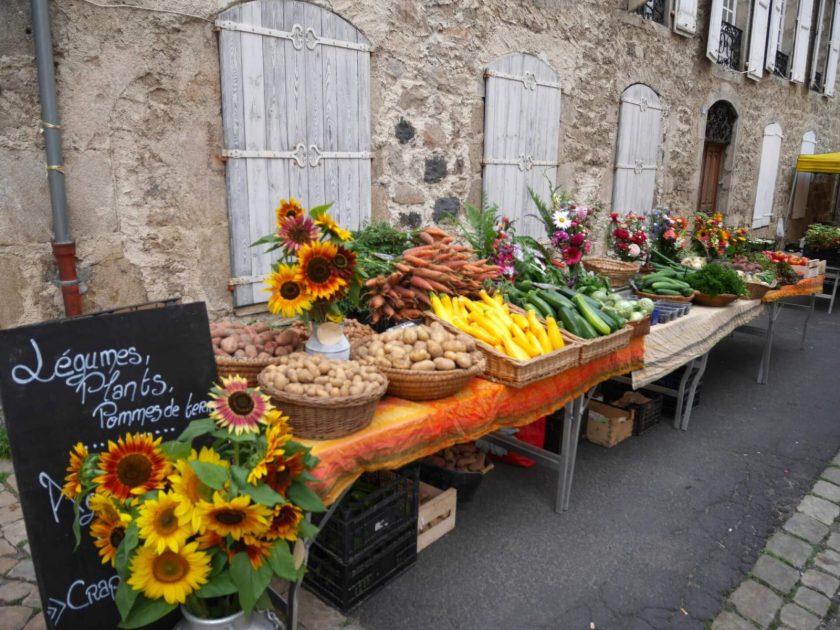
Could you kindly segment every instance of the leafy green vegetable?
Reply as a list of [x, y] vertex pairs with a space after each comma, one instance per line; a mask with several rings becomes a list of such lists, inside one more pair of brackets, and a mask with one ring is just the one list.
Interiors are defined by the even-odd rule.
[[805, 242], [808, 247], [819, 250], [836, 250], [840, 249], [840, 226], [836, 226], [821, 224], [813, 224], [808, 227], [805, 237]]
[[496, 228], [499, 215], [499, 209], [495, 204], [491, 204], [488, 200], [482, 199], [481, 207], [476, 207], [468, 203], [464, 204], [464, 214], [466, 221], [462, 221], [455, 215], [449, 215], [445, 221], [457, 229], [460, 235], [465, 239], [480, 258], [490, 258], [495, 252], [495, 242], [498, 236]]
[[710, 263], [687, 278], [689, 285], [693, 288], [708, 296], [716, 296], [722, 294], [729, 294], [742, 295], [746, 294], [746, 287], [736, 271], [716, 263]]

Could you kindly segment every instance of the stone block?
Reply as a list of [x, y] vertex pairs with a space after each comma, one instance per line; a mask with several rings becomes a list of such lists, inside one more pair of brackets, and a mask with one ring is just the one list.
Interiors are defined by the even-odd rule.
[[0, 538], [0, 556], [9, 556], [17, 554], [17, 549], [4, 539]]
[[415, 229], [420, 227], [422, 221], [421, 216], [418, 212], [410, 212], [406, 213], [404, 212], [399, 214], [399, 226], [404, 227]]
[[11, 492], [3, 490], [5, 491], [0, 491], [0, 507], [4, 507], [12, 504], [17, 502], [17, 499]]
[[820, 477], [831, 482], [837, 485], [840, 485], [840, 468], [834, 467], [833, 466], [825, 469]]
[[818, 480], [815, 484], [811, 492], [813, 494], [829, 500], [835, 503], [840, 503], [840, 486], [828, 482], [824, 480]]
[[416, 131], [413, 125], [408, 121], [403, 118], [401, 118], [399, 122], [395, 126], [395, 136], [398, 140], [400, 144], [406, 144], [416, 135]]
[[423, 141], [426, 148], [433, 149], [440, 149], [444, 147], [446, 143], [446, 136], [443, 130], [439, 124], [433, 123], [426, 127], [423, 132]]
[[23, 518], [23, 514], [20, 505], [16, 502], [0, 508], [0, 526], [6, 525], [6, 524], [21, 520]]
[[829, 533], [829, 529], [826, 525], [807, 515], [797, 511], [783, 526], [783, 529], [814, 544], [818, 543]]
[[6, 603], [17, 602], [22, 600], [33, 593], [37, 591], [36, 587], [32, 584], [26, 582], [16, 581], [6, 581], [0, 585], [0, 602]]
[[794, 601], [804, 608], [811, 611], [819, 617], [824, 617], [828, 611], [831, 603], [829, 599], [823, 595], [807, 587], [801, 585], [794, 596]]
[[787, 626], [795, 630], [816, 630], [822, 620], [796, 604], [787, 604], [782, 609], [780, 615], [780, 621]]
[[835, 466], [840, 467], [840, 452], [838, 452], [838, 453], [833, 459], [831, 463], [831, 464]]
[[773, 621], [782, 603], [782, 599], [768, 588], [748, 579], [740, 585], [730, 598], [738, 613], [765, 628]]
[[422, 191], [412, 186], [405, 184], [397, 184], [394, 189], [393, 198], [394, 202], [403, 205], [416, 205], [421, 204], [425, 201], [425, 197]]
[[30, 560], [21, 560], [7, 575], [7, 577], [26, 580], [26, 581], [35, 582], [36, 580], [35, 572], [33, 562]]
[[814, 590], [821, 592], [830, 598], [834, 596], [840, 586], [840, 580], [816, 569], [808, 569], [801, 577], [801, 583]]
[[30, 607], [19, 606], [2, 607], [2, 627], [6, 630], [22, 630], [34, 611]]
[[13, 492], [18, 493], [18, 486], [15, 474], [11, 474], [6, 480], [7, 486], [11, 488]]
[[777, 532], [767, 542], [766, 549], [785, 561], [798, 568], [802, 568], [813, 553], [813, 547], [809, 544], [802, 541], [784, 532]]
[[32, 617], [23, 629], [24, 630], [46, 630], [46, 625], [43, 613], [39, 613]]
[[0, 459], [0, 473], [12, 473], [14, 469], [11, 460], [4, 459]]
[[840, 553], [829, 549], [827, 549], [817, 554], [814, 560], [815, 566], [820, 569], [835, 576], [840, 577]]
[[433, 183], [438, 182], [445, 178], [447, 174], [447, 165], [445, 160], [438, 156], [434, 156], [425, 160], [424, 181], [428, 183]]
[[795, 586], [799, 579], [799, 572], [795, 569], [775, 558], [767, 555], [761, 555], [752, 569], [752, 574], [757, 578], [765, 582], [777, 590], [783, 593], [787, 593]]
[[435, 222], [439, 222], [448, 216], [456, 216], [460, 207], [460, 199], [457, 197], [446, 197], [438, 199], [435, 203], [433, 214], [433, 219]]
[[16, 547], [28, 539], [23, 520], [19, 520], [4, 526], [2, 532], [6, 540]]
[[755, 626], [737, 615], [728, 611], [724, 611], [717, 616], [711, 626], [711, 630], [755, 630]]
[[840, 533], [836, 532], [832, 532], [826, 542], [827, 546], [832, 549], [836, 551], [840, 551]]
[[840, 507], [829, 501], [812, 495], [806, 495], [797, 508], [797, 510], [812, 517], [821, 522], [827, 525], [831, 525], [840, 513]]
[[18, 560], [14, 558], [6, 557], [0, 557], [0, 575], [4, 574], [14, 567], [17, 564]]

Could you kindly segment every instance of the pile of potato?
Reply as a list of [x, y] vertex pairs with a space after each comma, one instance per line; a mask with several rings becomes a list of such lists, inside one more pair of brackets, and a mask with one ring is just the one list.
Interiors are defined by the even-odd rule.
[[485, 453], [477, 449], [475, 443], [466, 443], [453, 446], [442, 450], [424, 460], [432, 465], [454, 471], [469, 472], [480, 472], [486, 467], [487, 463]]
[[302, 338], [298, 332], [289, 328], [283, 330], [273, 329], [264, 323], [258, 323], [247, 325], [241, 322], [219, 322], [210, 324], [210, 328], [214, 354], [219, 357], [230, 358], [241, 358], [266, 360], [287, 355], [299, 350], [302, 346]]
[[356, 347], [354, 351], [354, 357], [367, 364], [386, 369], [407, 369], [419, 371], [445, 371], [471, 368], [483, 359], [482, 354], [477, 350], [473, 339], [465, 335], [456, 335], [446, 330], [436, 321], [429, 325], [423, 325], [393, 328]]
[[372, 395], [378, 392], [384, 393], [387, 382], [386, 377], [373, 366], [363, 365], [357, 361], [342, 361], [299, 352], [281, 358], [277, 364], [270, 365], [260, 373], [265, 383], [275, 389], [292, 395], [326, 399], [353, 396]]
[[[344, 320], [343, 325], [344, 333], [350, 343], [352, 343], [369, 338], [375, 333], [371, 327], [356, 320], [348, 318]], [[299, 334], [302, 340], [306, 341], [311, 335], [311, 329], [309, 325], [297, 319], [290, 327]]]

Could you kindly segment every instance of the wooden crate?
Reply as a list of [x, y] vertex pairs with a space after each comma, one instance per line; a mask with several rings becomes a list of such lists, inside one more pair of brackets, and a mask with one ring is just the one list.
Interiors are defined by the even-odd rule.
[[[621, 408], [595, 401], [591, 401], [589, 405], [590, 414], [586, 429], [586, 437], [589, 441], [607, 448], [613, 447], [631, 436], [633, 432], [634, 411]], [[600, 422], [595, 420], [592, 411], [608, 418], [608, 422]]]
[[453, 488], [442, 490], [434, 486], [420, 482], [420, 502], [418, 520], [417, 551], [419, 552], [435, 542], [455, 527], [457, 502], [457, 490]]

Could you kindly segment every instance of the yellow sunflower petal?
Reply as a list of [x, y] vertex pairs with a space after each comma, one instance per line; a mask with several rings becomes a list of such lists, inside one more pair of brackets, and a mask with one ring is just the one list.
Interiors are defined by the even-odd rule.
[[210, 555], [198, 550], [198, 542], [190, 542], [176, 551], [168, 549], [159, 554], [151, 547], [139, 547], [131, 561], [128, 583], [133, 589], [141, 592], [149, 599], [163, 599], [170, 604], [183, 604], [188, 596], [206, 583], [211, 570]]

